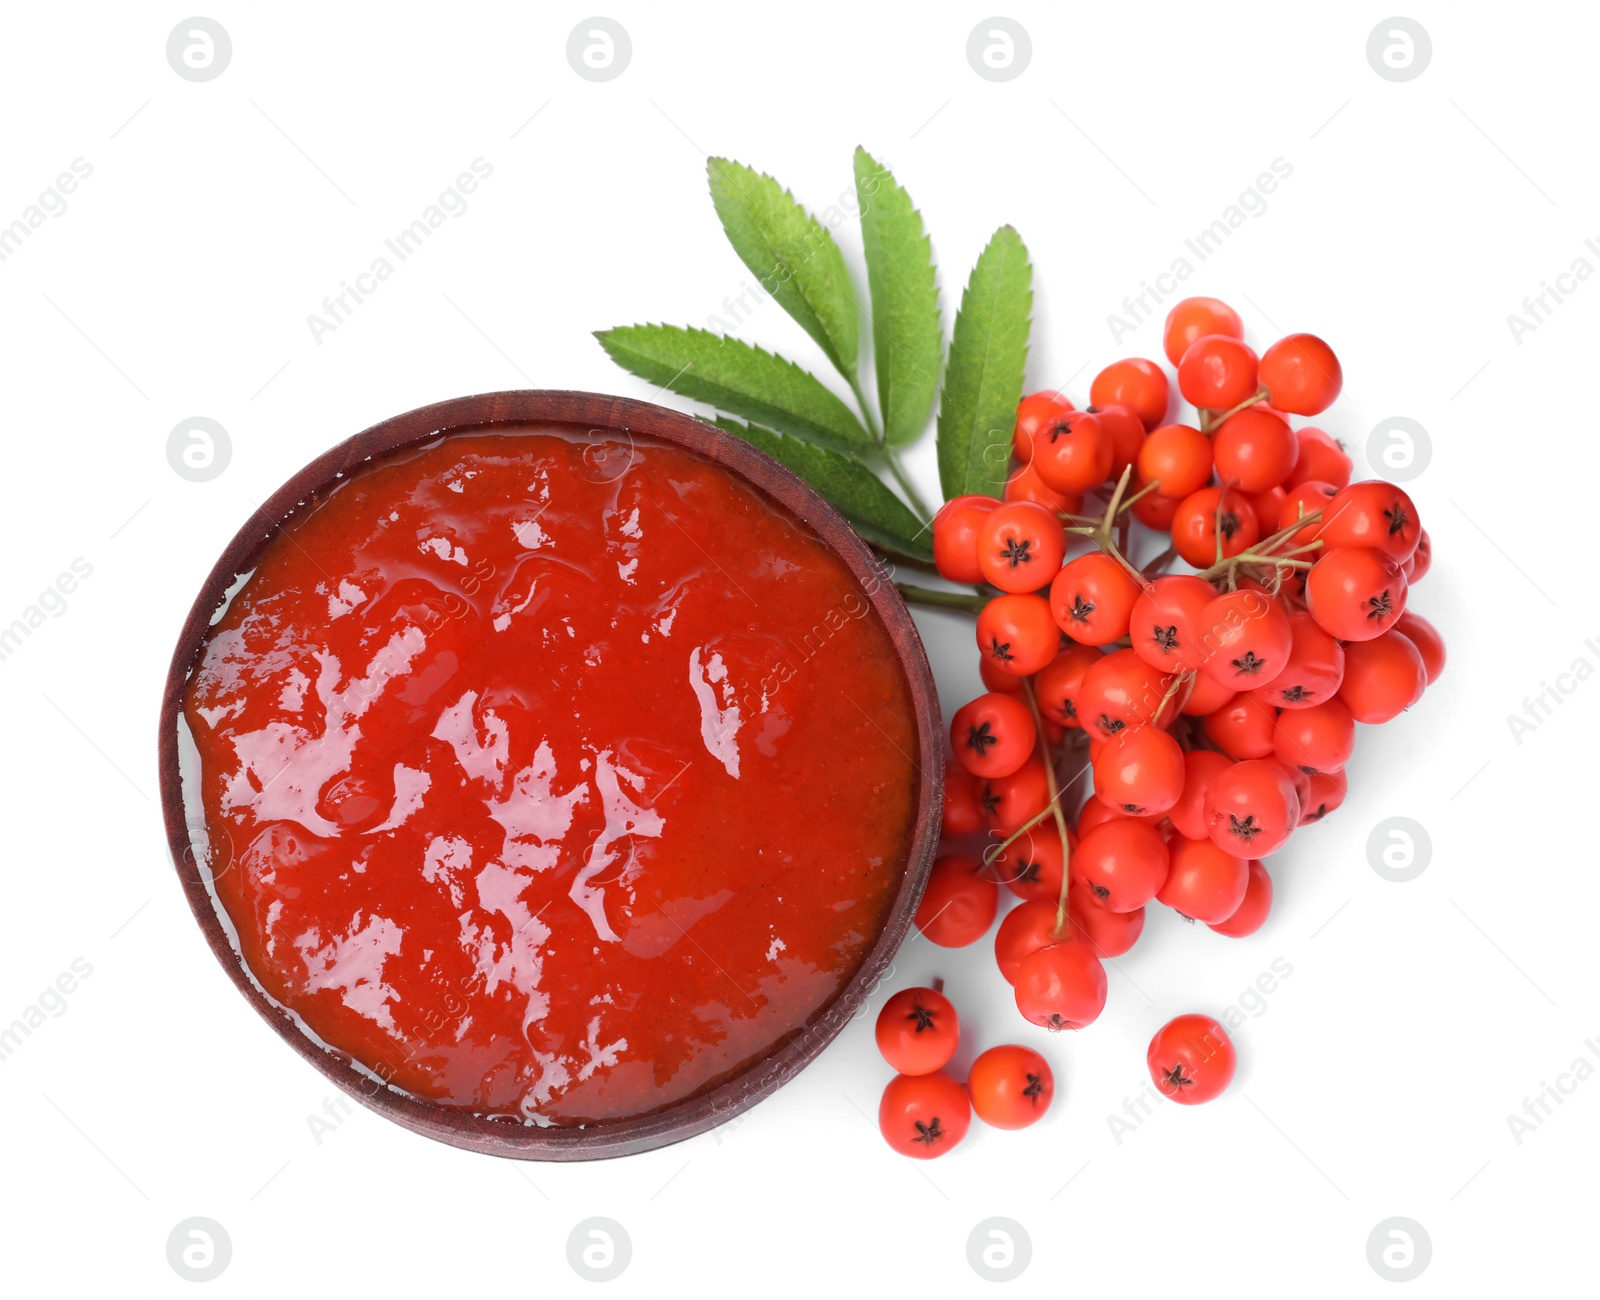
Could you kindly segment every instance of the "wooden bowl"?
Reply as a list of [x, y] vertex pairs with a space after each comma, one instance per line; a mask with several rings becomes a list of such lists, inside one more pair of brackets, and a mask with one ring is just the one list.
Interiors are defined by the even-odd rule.
[[[936, 854], [942, 807], [942, 731], [939, 708], [926, 654], [909, 612], [875, 556], [843, 518], [809, 486], [756, 448], [693, 418], [650, 403], [583, 392], [536, 390], [483, 394], [442, 402], [391, 418], [341, 443], [300, 470], [255, 512], [224, 549], [189, 611], [171, 661], [160, 717], [159, 758], [162, 804], [171, 855], [190, 906], [216, 958], [242, 994], [290, 1046], [344, 1092], [407, 1129], [461, 1148], [511, 1158], [564, 1161], [621, 1156], [660, 1147], [710, 1130], [772, 1093], [814, 1059], [866, 1002], [907, 932]], [[648, 1115], [575, 1127], [537, 1127], [440, 1106], [381, 1085], [342, 1054], [317, 1042], [256, 984], [230, 940], [223, 913], [193, 849], [180, 773], [178, 721], [184, 692], [214, 615], [239, 575], [252, 569], [261, 551], [290, 517], [313, 507], [344, 477], [397, 450], [446, 435], [527, 422], [566, 424], [592, 434], [642, 434], [690, 449], [759, 489], [808, 526], [850, 570], [888, 631], [901, 663], [916, 715], [918, 790], [904, 872], [882, 928], [858, 971], [834, 999], [752, 1065], [707, 1091]]]

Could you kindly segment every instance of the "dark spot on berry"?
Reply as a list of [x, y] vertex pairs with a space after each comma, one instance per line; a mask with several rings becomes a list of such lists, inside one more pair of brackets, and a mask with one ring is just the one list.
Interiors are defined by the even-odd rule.
[[931, 1147], [946, 1137], [948, 1133], [940, 1128], [940, 1117], [934, 1116], [928, 1124], [916, 1120], [915, 1125], [918, 1135], [912, 1141]]
[[1297, 684], [1283, 689], [1280, 693], [1282, 699], [1287, 703], [1301, 703], [1311, 699], [1311, 694], [1301, 685]]
[[1052, 1032], [1059, 1032], [1073, 1027], [1071, 1022], [1056, 1012], [1051, 1015], [1045, 1026]]
[[1366, 617], [1370, 619], [1380, 619], [1387, 618], [1391, 613], [1394, 606], [1390, 590], [1386, 589], [1382, 593], [1368, 599], [1366, 603], [1369, 607]]
[[1066, 718], [1076, 719], [1077, 713], [1075, 703], [1070, 697], [1064, 700], [1061, 711]]
[[992, 786], [985, 784], [981, 796], [981, 802], [985, 815], [992, 817], [998, 812], [1002, 802], [1000, 794], [994, 790]]
[[1038, 1104], [1043, 1091], [1043, 1081], [1042, 1076], [1030, 1073], [1026, 1073], [1027, 1083], [1021, 1094], [1036, 1105]]
[[1234, 814], [1229, 814], [1229, 832], [1249, 844], [1264, 828], [1256, 824], [1253, 814], [1240, 818]]
[[1410, 517], [1402, 504], [1396, 502], [1393, 506], [1383, 511], [1384, 516], [1388, 521], [1388, 535], [1392, 537], [1404, 531], [1411, 521]]
[[1073, 600], [1069, 613], [1073, 620], [1080, 623], [1087, 623], [1090, 615], [1095, 611], [1094, 602], [1086, 601], [1081, 593], [1073, 595]]
[[1067, 416], [1057, 421], [1050, 426], [1050, 442], [1054, 442], [1063, 435], [1070, 435], [1073, 431], [1073, 421], [1071, 416]]
[[1031, 539], [1020, 539], [1013, 537], [1007, 539], [1006, 544], [999, 553], [1001, 557], [1013, 570], [1023, 564], [1031, 563], [1033, 558], [1031, 554]]
[[1121, 806], [1122, 810], [1133, 816], [1141, 816], [1145, 815], [1145, 810], [1140, 806], [1130, 803], [1125, 803]]
[[1228, 511], [1222, 513], [1218, 519], [1218, 530], [1227, 541], [1232, 541], [1240, 526], [1239, 518], [1234, 512]]
[[1253, 651], [1247, 651], [1242, 657], [1233, 659], [1231, 662], [1237, 673], [1244, 675], [1258, 675], [1265, 666], [1266, 661], [1257, 657]]
[[1010, 642], [1000, 643], [997, 638], [991, 636], [991, 644], [990, 653], [993, 658], [1002, 662], [1010, 662], [1014, 657], [1010, 649]]
[[980, 758], [985, 756], [989, 746], [998, 744], [999, 738], [993, 734], [991, 729], [992, 725], [989, 720], [977, 725], [970, 725], [966, 741], [968, 748], [975, 751]]
[[1042, 863], [1036, 860], [1030, 860], [1024, 857], [1019, 857], [1017, 861], [1019, 870], [1014, 878], [1015, 882], [1026, 883], [1032, 883], [1041, 880]]
[[1318, 769], [1307, 765], [1300, 765], [1298, 770], [1307, 775], [1318, 775]]
[[1089, 887], [1096, 899], [1103, 901], [1111, 896], [1108, 888], [1102, 885], [1095, 883], [1091, 883]]
[[1122, 730], [1126, 724], [1120, 719], [1113, 719], [1102, 713], [1098, 721], [1098, 725], [1103, 733], [1107, 736], [1111, 736]]
[[1183, 1064], [1179, 1063], [1175, 1065], [1169, 1070], [1163, 1072], [1163, 1080], [1169, 1087], [1179, 1090], [1185, 1087], [1192, 1086], [1195, 1082], [1193, 1078], [1184, 1074]]
[[1324, 803], [1319, 805], [1315, 811], [1308, 814], [1305, 819], [1308, 822], [1313, 822], [1321, 819], [1328, 813], [1327, 805]]
[[918, 1005], [905, 1017], [915, 1022], [914, 1032], [918, 1033], [935, 1028], [933, 1013], [927, 1008]]
[[1179, 640], [1176, 625], [1170, 625], [1164, 628], [1156, 624], [1153, 628], [1153, 639], [1156, 647], [1164, 653], [1169, 653], [1178, 647]]

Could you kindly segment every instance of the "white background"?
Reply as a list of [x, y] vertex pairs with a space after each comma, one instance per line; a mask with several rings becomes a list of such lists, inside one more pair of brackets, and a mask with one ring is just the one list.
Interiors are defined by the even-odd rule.
[[[632, 64], [605, 85], [579, 79], [564, 54], [577, 6], [227, 4], [205, 10], [232, 34], [233, 61], [214, 82], [182, 81], [164, 57], [177, 7], [9, 5], [0, 42], [0, 224], [10, 222], [80, 156], [94, 174], [0, 268], [0, 362], [7, 460], [0, 625], [18, 616], [78, 557], [94, 572], [1, 667], [7, 845], [0, 919], [0, 1024], [21, 1013], [78, 957], [94, 972], [0, 1069], [6, 1116], [0, 1270], [8, 1294], [191, 1294], [164, 1255], [173, 1225], [199, 1214], [225, 1225], [234, 1253], [213, 1294], [590, 1294], [565, 1258], [568, 1232], [592, 1214], [624, 1224], [634, 1255], [607, 1294], [814, 1294], [826, 1287], [988, 1293], [965, 1259], [969, 1231], [996, 1214], [1023, 1224], [1033, 1248], [1017, 1294], [1387, 1294], [1366, 1255], [1368, 1233], [1390, 1215], [1422, 1223], [1434, 1255], [1410, 1294], [1496, 1295], [1588, 1280], [1600, 1081], [1561, 1074], [1600, 1053], [1591, 935], [1596, 909], [1592, 733], [1600, 687], [1583, 680], [1554, 717], [1516, 743], [1505, 718], [1580, 657], [1600, 665], [1600, 624], [1585, 555], [1597, 462], [1588, 399], [1600, 287], [1589, 280], [1518, 344], [1505, 318], [1599, 239], [1593, 7], [1414, 5], [1434, 52], [1416, 81], [1381, 80], [1364, 53], [1381, 5], [1009, 5], [1032, 38], [1031, 66], [1004, 85], [974, 75], [964, 49], [984, 7], [615, 3], [605, 10], [631, 33]], [[521, 1166], [433, 1145], [360, 1110], [317, 1143], [307, 1122], [332, 1091], [245, 1007], [202, 943], [168, 861], [156, 800], [156, 711], [174, 635], [212, 559], [255, 504], [312, 455], [382, 418], [448, 396], [514, 386], [650, 393], [607, 361], [589, 331], [644, 319], [700, 324], [750, 277], [723, 240], [705, 190], [704, 150], [771, 170], [817, 210], [848, 191], [858, 141], [891, 165], [922, 208], [936, 245], [947, 317], [983, 241], [1004, 221], [1023, 232], [1037, 268], [1030, 387], [1063, 385], [1081, 401], [1097, 368], [1128, 352], [1159, 356], [1158, 322], [1115, 344], [1105, 319], [1281, 156], [1294, 174], [1183, 288], [1233, 301], [1259, 346], [1292, 328], [1324, 334], [1344, 359], [1345, 396], [1321, 422], [1357, 453], [1380, 419], [1405, 414], [1432, 434], [1433, 460], [1410, 484], [1438, 557], [1412, 600], [1449, 638], [1447, 674], [1411, 714], [1359, 738], [1348, 805], [1272, 860], [1279, 901], [1263, 932], [1235, 942], [1160, 914], [1112, 975], [1109, 1008], [1089, 1031], [1054, 1038], [1019, 1021], [986, 943], [951, 954], [914, 939], [898, 958], [895, 985], [944, 977], [967, 1027], [962, 1057], [1005, 1040], [1039, 1045], [1061, 1089], [1049, 1120], [1021, 1135], [981, 1129], [944, 1160], [916, 1165], [888, 1152], [870, 1119], [887, 1076], [863, 1018], [783, 1092], [720, 1132], [641, 1157], [580, 1167]], [[1163, 1104], [1118, 1143], [1107, 1120], [1145, 1087], [1144, 1044], [1176, 1012], [1224, 1012], [1280, 957], [1293, 969], [1236, 1036], [1242, 1067], [1224, 1099], [1190, 1111]], [[319, 345], [305, 321], [478, 156], [494, 166], [469, 206]], [[213, 482], [185, 482], [166, 462], [168, 432], [198, 414], [228, 429], [233, 460]], [[1394, 814], [1425, 825], [1434, 851], [1420, 878], [1394, 884], [1368, 865], [1368, 832]], [[921, 617], [948, 711], [978, 690], [968, 623]], [[742, 332], [824, 372], [811, 342], [768, 302]], [[1562, 1078], [1572, 1094], [1519, 1144], [1506, 1117]], [[931, 438], [913, 469], [935, 491]]]

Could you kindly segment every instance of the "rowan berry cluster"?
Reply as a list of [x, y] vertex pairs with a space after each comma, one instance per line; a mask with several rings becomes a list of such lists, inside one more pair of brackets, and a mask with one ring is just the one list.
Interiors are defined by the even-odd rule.
[[[1284, 336], [1258, 356], [1246, 343], [1239, 315], [1215, 298], [1183, 300], [1166, 318], [1164, 349], [1193, 422], [1169, 424], [1170, 380], [1161, 364], [1137, 357], [1114, 362], [1094, 378], [1083, 410], [1058, 391], [1032, 393], [1019, 403], [1005, 500], [971, 495], [949, 501], [934, 519], [934, 559], [943, 578], [973, 587], [984, 694], [954, 712], [943, 824], [945, 843], [916, 919], [922, 934], [941, 946], [969, 945], [989, 933], [1004, 893], [1019, 899], [995, 932], [995, 957], [1025, 1019], [1051, 1030], [1081, 1028], [1099, 1017], [1108, 996], [1104, 964], [1138, 942], [1149, 903], [1159, 903], [1228, 937], [1255, 933], [1270, 912], [1273, 882], [1262, 861], [1343, 802], [1358, 724], [1383, 724], [1417, 701], [1443, 668], [1446, 651], [1435, 628], [1407, 608], [1409, 591], [1429, 570], [1430, 542], [1408, 493], [1386, 481], [1351, 482], [1351, 457], [1323, 430], [1290, 422], [1325, 411], [1342, 389], [1341, 365], [1325, 341], [1306, 333]], [[1066, 805], [1087, 766], [1093, 787], [1075, 813]]]

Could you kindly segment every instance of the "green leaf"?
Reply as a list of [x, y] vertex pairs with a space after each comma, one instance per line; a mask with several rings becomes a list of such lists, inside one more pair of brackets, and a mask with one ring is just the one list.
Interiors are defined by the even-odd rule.
[[780, 357], [732, 338], [723, 338], [700, 329], [648, 324], [621, 327], [595, 333], [598, 340], [615, 362], [657, 386], [762, 423], [791, 436], [846, 452], [874, 447], [873, 439], [845, 403], [810, 373]]
[[829, 232], [773, 178], [726, 158], [710, 158], [707, 165], [712, 198], [725, 232], [738, 255], [764, 287], [821, 347], [833, 364], [855, 387], [860, 344], [858, 307], [841, 252]]
[[925, 427], [937, 387], [942, 349], [942, 335], [931, 243], [924, 230], [920, 214], [888, 170], [858, 146], [854, 166], [871, 300], [875, 367], [886, 442], [893, 447], [915, 441]]
[[932, 560], [931, 533], [900, 499], [859, 459], [785, 437], [763, 428], [720, 417], [708, 422], [749, 442], [778, 461], [816, 488], [866, 540], [901, 556], [927, 562]]
[[1010, 225], [999, 228], [980, 256], [962, 296], [946, 368], [938, 424], [938, 455], [942, 489], [947, 499], [966, 494], [1000, 495], [1008, 469], [1010, 444], [1023, 385], [1031, 312], [1031, 269], [1025, 244]]

